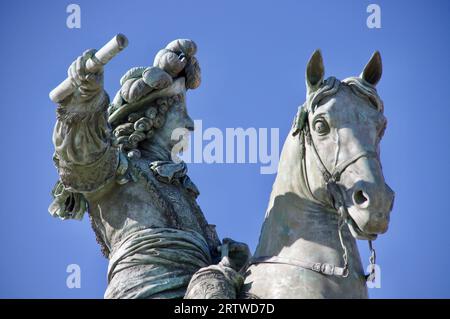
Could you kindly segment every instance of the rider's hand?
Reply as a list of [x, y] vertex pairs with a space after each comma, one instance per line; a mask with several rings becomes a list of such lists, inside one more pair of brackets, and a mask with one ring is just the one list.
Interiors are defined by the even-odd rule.
[[221, 263], [226, 263], [230, 267], [237, 271], [238, 271], [244, 266], [245, 266], [248, 261], [251, 257], [251, 253], [249, 249], [247, 244], [235, 241], [229, 238], [223, 238], [223, 245], [228, 245], [228, 256], [224, 256]]
[[68, 77], [75, 83], [77, 88], [74, 93], [72, 97], [72, 103], [83, 102], [89, 100], [97, 95], [103, 91], [103, 67], [102, 67], [94, 73], [92, 73], [86, 70], [86, 62], [95, 54], [96, 50], [91, 49], [86, 51], [73, 62], [68, 69]]

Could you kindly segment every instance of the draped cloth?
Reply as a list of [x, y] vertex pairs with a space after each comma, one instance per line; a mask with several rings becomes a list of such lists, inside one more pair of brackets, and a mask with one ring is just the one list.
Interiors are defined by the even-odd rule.
[[121, 241], [112, 252], [108, 269], [108, 286], [104, 296], [106, 299], [115, 298], [125, 299], [132, 298], [182, 298], [193, 274], [201, 268], [211, 264], [211, 258], [208, 245], [203, 236], [193, 231], [182, 230], [167, 228], [149, 228], [134, 232]]

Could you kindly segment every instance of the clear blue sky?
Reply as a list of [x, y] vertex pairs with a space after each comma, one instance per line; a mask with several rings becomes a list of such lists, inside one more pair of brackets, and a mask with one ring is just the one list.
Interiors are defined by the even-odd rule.
[[[382, 145], [382, 160], [386, 179], [397, 195], [389, 231], [375, 242], [382, 271], [382, 288], [369, 290], [372, 297], [450, 297], [450, 241], [449, 237], [450, 213], [448, 206], [450, 114], [449, 95], [450, 1], [376, 1], [381, 7], [382, 29], [368, 29], [366, 7], [373, 1], [158, 1], [76, 1], [81, 7], [82, 29], [67, 29], [66, 22], [68, 1], [2, 1], [0, 7], [1, 131], [2, 156], [0, 247], [0, 297], [34, 297], [93, 298], [102, 297], [106, 284], [107, 260], [102, 257], [87, 218], [83, 222], [57, 220], [47, 213], [51, 190], [57, 177], [52, 161], [51, 135], [55, 119], [55, 107], [48, 98], [49, 91], [65, 77], [68, 64], [86, 48], [97, 48], [118, 32], [126, 34], [130, 41], [129, 47], [106, 67], [105, 87], [111, 96], [118, 90], [120, 77], [130, 66], [151, 65], [155, 53], [174, 38], [191, 38], [198, 43], [198, 55], [203, 72], [203, 84], [199, 89], [189, 92], [188, 107], [193, 118], [202, 120], [205, 127], [280, 128], [280, 145], [287, 134], [297, 107], [305, 98], [304, 73], [306, 62], [314, 49], [321, 47], [325, 62], [326, 74], [342, 78], [359, 74], [374, 50], [381, 50], [384, 72], [378, 90], [385, 103], [385, 112], [389, 123]], [[275, 175], [260, 175], [260, 164], [189, 164], [190, 175], [201, 191], [199, 202], [210, 222], [218, 225], [219, 235], [247, 242], [254, 250]], [[67, 289], [66, 284], [66, 266], [73, 263], [81, 265], [81, 289]], [[363, 263], [367, 263], [366, 242], [360, 244]]]

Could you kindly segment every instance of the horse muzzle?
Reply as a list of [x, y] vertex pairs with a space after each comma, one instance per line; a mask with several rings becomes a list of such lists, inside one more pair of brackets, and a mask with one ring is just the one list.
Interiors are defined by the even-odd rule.
[[360, 182], [351, 190], [351, 199], [352, 203], [348, 208], [349, 216], [351, 220], [348, 223], [353, 235], [358, 238], [370, 239], [377, 236], [376, 235], [385, 233], [388, 229], [390, 218], [390, 214], [392, 210], [395, 196], [393, 191], [388, 185], [384, 184], [384, 187], [381, 189], [374, 184]]

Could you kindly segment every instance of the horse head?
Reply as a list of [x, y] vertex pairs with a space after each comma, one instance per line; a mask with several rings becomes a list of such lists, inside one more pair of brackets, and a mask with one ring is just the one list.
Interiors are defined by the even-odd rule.
[[312, 199], [328, 207], [332, 207], [339, 212], [347, 223], [353, 236], [359, 239], [375, 239], [377, 235], [387, 231], [395, 194], [385, 182], [380, 161], [380, 144], [387, 122], [383, 114], [383, 103], [376, 90], [376, 86], [381, 77], [382, 71], [381, 55], [375, 52], [359, 77], [353, 77], [340, 81], [333, 77], [324, 80], [324, 67], [321, 53], [317, 49], [309, 60], [306, 71], [307, 100], [300, 109], [294, 122], [293, 135], [300, 135], [302, 164], [306, 184]]

